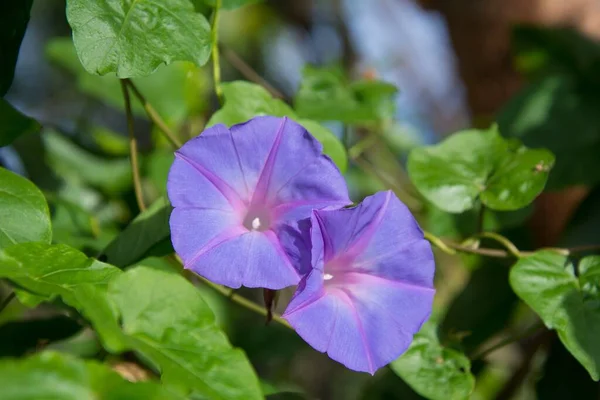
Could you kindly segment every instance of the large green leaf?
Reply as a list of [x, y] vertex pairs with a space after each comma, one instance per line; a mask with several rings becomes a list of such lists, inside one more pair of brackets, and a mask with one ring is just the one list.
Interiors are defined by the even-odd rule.
[[294, 105], [297, 112], [301, 117], [322, 121], [329, 121], [336, 120], [348, 123], [370, 122], [392, 117], [395, 110], [395, 97], [397, 90], [395, 86], [381, 81], [363, 80], [351, 83], [346, 82], [345, 78], [339, 69], [331, 68], [319, 68], [308, 66], [303, 69], [303, 79], [299, 90], [295, 98]]
[[145, 211], [139, 214], [107, 247], [104, 251], [108, 262], [114, 265], [121, 267], [129, 266], [146, 257], [153, 247], [161, 244], [161, 242], [168, 241], [170, 236], [169, 219], [171, 211], [171, 207], [166, 198], [161, 198], [155, 202]]
[[40, 128], [39, 123], [33, 119], [24, 115], [10, 105], [6, 100], [0, 98], [0, 147], [6, 146], [10, 144], [18, 137], [25, 134], [37, 132]]
[[504, 136], [521, 139], [526, 146], [547, 148], [556, 155], [556, 163], [548, 182], [548, 188], [555, 189], [576, 184], [593, 184], [600, 181], [600, 160], [597, 156], [600, 152], [600, 116], [597, 111], [600, 107], [599, 86], [592, 86], [574, 77], [558, 75], [551, 75], [536, 81], [525, 88], [505, 105], [498, 117], [498, 122]]
[[64, 400], [115, 400], [119, 399], [138, 400], [165, 400], [178, 399], [183, 400], [183, 397], [173, 393], [155, 382], [143, 382], [133, 383], [126, 380], [106, 366], [95, 361], [85, 361], [63, 354], [49, 351], [33, 355], [26, 359], [5, 359], [0, 362], [0, 375], [1, 399], [6, 400], [37, 400], [41, 399]]
[[[200, 69], [188, 62], [176, 62], [170, 65], [158, 68], [152, 75], [133, 80], [136, 85], [148, 101], [156, 110], [163, 119], [174, 124], [181, 123], [185, 117], [196, 112], [203, 107], [203, 93], [207, 90], [208, 84], [207, 72]], [[124, 104], [122, 90], [119, 81], [112, 76], [104, 76], [92, 75], [86, 72], [78, 58], [71, 38], [56, 38], [49, 41], [46, 47], [46, 55], [52, 61], [75, 75], [79, 89], [83, 92], [108, 104], [120, 110], [124, 110]], [[132, 102], [133, 111], [137, 116], [146, 117], [146, 112], [140, 103], [135, 98]]]
[[[95, 293], [95, 306], [84, 310], [84, 314], [90, 319], [110, 351], [134, 350], [156, 365], [161, 372], [163, 383], [186, 389], [191, 389], [211, 399], [236, 400], [262, 399], [258, 380], [242, 350], [233, 349], [215, 323], [214, 315], [195, 287], [175, 272], [147, 267], [134, 267], [110, 283], [107, 297], [102, 305], [101, 299], [103, 292], [91, 289], [82, 297], [91, 298], [90, 294]], [[118, 321], [122, 321], [122, 332], [119, 328]]]
[[466, 399], [474, 388], [475, 380], [470, 371], [470, 361], [465, 355], [452, 349], [443, 347], [438, 341], [433, 324], [427, 323], [416, 336], [407, 351], [398, 359], [391, 364], [391, 368], [410, 386], [421, 395], [431, 400], [451, 400]]
[[47, 245], [40, 243], [27, 243], [12, 246], [0, 252], [0, 277], [7, 278], [20, 287], [48, 299], [60, 296], [64, 302], [80, 311], [92, 324], [101, 337], [104, 345], [109, 351], [118, 353], [129, 350], [138, 352], [161, 372], [163, 381], [183, 390], [193, 390], [212, 399], [257, 399], [262, 397], [257, 378], [242, 351], [233, 349], [215, 323], [214, 315], [195, 287], [175, 272], [147, 267], [136, 267], [124, 273], [116, 267], [88, 258], [84, 254], [64, 245]]
[[567, 257], [548, 251], [541, 251], [522, 259], [511, 269], [510, 282], [517, 295], [525, 301], [542, 319], [548, 328], [555, 329], [564, 345], [587, 370], [593, 379], [598, 381], [600, 377], [600, 311], [600, 257], [594, 256], [583, 258], [576, 267]]
[[7, 278], [18, 286], [32, 293], [47, 299], [60, 296], [64, 302], [76, 308], [80, 308], [75, 292], [79, 286], [87, 286], [106, 287], [109, 281], [122, 272], [117, 268], [87, 257], [86, 255], [68, 246], [60, 244], [52, 245], [41, 243], [23, 243], [8, 247], [0, 251], [0, 277]]
[[157, 69], [160, 64], [175, 61], [190, 61], [200, 66], [207, 62], [210, 52], [210, 27], [204, 16], [196, 12], [190, 0], [67, 0], [67, 18], [73, 30], [74, 43], [81, 62], [89, 73], [101, 75], [114, 71], [119, 78], [124, 78], [149, 75]]
[[50, 218], [48, 206], [42, 193], [35, 185], [26, 179], [0, 167], [0, 249], [18, 243], [37, 241], [50, 243], [52, 236]]
[[340, 170], [344, 172], [347, 166], [347, 154], [342, 144], [332, 132], [315, 121], [299, 118], [293, 110], [284, 102], [271, 96], [265, 89], [258, 85], [243, 81], [237, 81], [222, 84], [225, 103], [221, 109], [214, 113], [207, 124], [208, 127], [218, 123], [222, 123], [228, 126], [244, 122], [256, 116], [271, 115], [279, 117], [286, 116], [294, 120], [303, 126], [322, 143], [324, 152], [334, 161]]
[[471, 130], [463, 131], [452, 135], [438, 145], [418, 148], [411, 151], [408, 161], [408, 171], [412, 181], [423, 196], [439, 208], [449, 212], [458, 213], [474, 208], [477, 198], [490, 209], [506, 211], [518, 209], [527, 206], [542, 191], [554, 162], [554, 155], [545, 149], [527, 149], [515, 141], [508, 141], [502, 138], [494, 125], [489, 131]]
[[10, 87], [12, 83], [14, 75], [14, 70], [16, 65], [20, 47], [30, 16], [30, 9], [34, 0], [20, 0], [16, 1], [2, 1], [0, 4], [0, 96], [4, 96]]

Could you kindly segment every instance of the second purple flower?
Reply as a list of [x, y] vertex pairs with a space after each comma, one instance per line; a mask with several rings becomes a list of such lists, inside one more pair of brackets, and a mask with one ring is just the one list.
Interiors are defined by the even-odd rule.
[[409, 346], [414, 335], [430, 315], [434, 295], [433, 280], [435, 267], [431, 246], [408, 209], [391, 191], [368, 196], [358, 207], [345, 209], [314, 212], [312, 216], [312, 270], [301, 282], [283, 317], [287, 320], [300, 336], [318, 351], [325, 352], [333, 359], [354, 370], [373, 373], [379, 368], [398, 358]]

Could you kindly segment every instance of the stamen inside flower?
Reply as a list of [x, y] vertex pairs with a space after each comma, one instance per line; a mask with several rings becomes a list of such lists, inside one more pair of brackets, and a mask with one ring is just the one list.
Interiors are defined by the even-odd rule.
[[345, 284], [354, 280], [353, 273], [360, 272], [356, 265], [356, 256], [350, 252], [346, 252], [335, 257], [325, 262], [323, 273], [323, 280], [326, 286], [332, 287], [341, 284]]
[[271, 222], [271, 218], [269, 213], [265, 208], [260, 208], [250, 207], [247, 212], [243, 222], [245, 228], [251, 231], [265, 231], [270, 229]]

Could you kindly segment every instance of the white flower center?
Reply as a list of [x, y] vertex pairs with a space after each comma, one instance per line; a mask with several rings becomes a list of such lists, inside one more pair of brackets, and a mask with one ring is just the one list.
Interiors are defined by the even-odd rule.
[[325, 273], [323, 277], [324, 280], [331, 280], [333, 277], [333, 275], [326, 273]]
[[261, 226], [261, 222], [259, 218], [257, 217], [253, 219], [251, 223], [251, 226], [253, 230], [258, 230]]

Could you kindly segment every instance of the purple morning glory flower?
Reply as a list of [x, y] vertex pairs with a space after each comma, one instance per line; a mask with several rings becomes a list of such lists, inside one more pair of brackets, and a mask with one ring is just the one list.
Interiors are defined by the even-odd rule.
[[300, 125], [286, 118], [258, 117], [234, 126], [229, 129], [221, 124], [208, 128], [199, 136], [191, 140], [175, 153], [176, 157], [169, 173], [167, 188], [170, 201], [174, 208], [170, 218], [171, 238], [175, 250], [183, 260], [185, 267], [214, 282], [235, 288], [243, 286], [277, 289], [299, 283], [301, 271], [297, 263], [304, 257], [298, 221], [309, 217], [313, 209], [344, 206], [350, 203], [345, 182], [339, 171], [329, 158], [323, 155], [321, 144]]
[[431, 246], [406, 206], [392, 192], [388, 191], [369, 196], [357, 207], [347, 209], [314, 211], [312, 215], [312, 271], [303, 279], [283, 316], [310, 345], [351, 369], [371, 373], [399, 357], [408, 347], [414, 335], [430, 315], [434, 296], [433, 279], [435, 266]]

